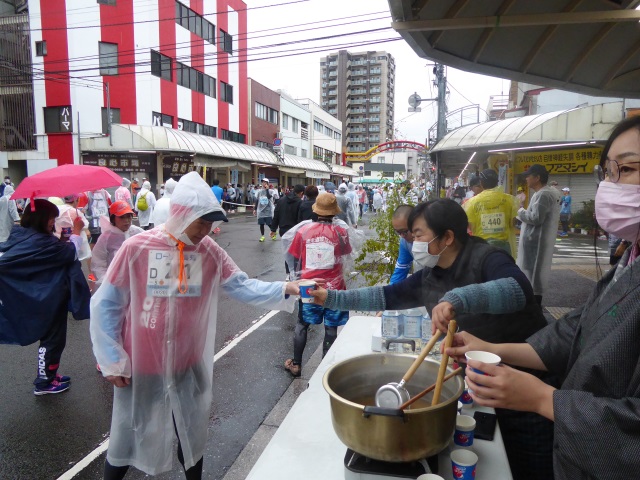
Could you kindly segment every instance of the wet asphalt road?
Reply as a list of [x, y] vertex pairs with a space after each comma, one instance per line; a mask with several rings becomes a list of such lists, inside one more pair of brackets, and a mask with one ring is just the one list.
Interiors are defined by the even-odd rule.
[[[112, 403], [112, 388], [96, 370], [89, 337], [89, 322], [69, 319], [67, 345], [62, 358], [60, 372], [73, 378], [71, 390], [60, 394], [34, 397], [31, 383], [35, 375], [37, 344], [26, 347], [0, 345], [0, 479], [56, 479], [97, 447], [109, 434]], [[289, 386], [293, 378], [282, 367], [284, 360], [292, 355], [292, 335], [296, 319], [295, 314], [278, 313], [215, 363], [214, 371], [214, 399], [209, 422], [209, 440], [204, 463], [205, 479], [221, 479], [258, 427]], [[231, 219], [217, 238], [218, 242], [250, 277], [268, 281], [284, 280], [285, 273], [280, 240], [258, 243], [259, 231], [255, 219], [242, 216]], [[219, 304], [216, 353], [227, 343], [269, 311], [242, 304], [222, 295]], [[78, 475], [74, 479], [101, 479], [104, 458], [104, 453]], [[311, 356], [319, 344], [323, 333], [318, 327], [310, 329], [305, 357]], [[155, 477], [161, 479], [185, 478], [176, 459], [174, 471]], [[126, 479], [149, 478], [137, 470], [131, 469]]]

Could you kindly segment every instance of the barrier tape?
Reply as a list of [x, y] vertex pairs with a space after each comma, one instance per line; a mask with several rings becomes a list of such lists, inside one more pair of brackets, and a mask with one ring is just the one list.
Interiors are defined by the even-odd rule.
[[223, 203], [225, 204], [232, 205], [243, 206], [249, 208], [255, 208], [255, 205], [239, 204], [223, 200], [222, 204]]

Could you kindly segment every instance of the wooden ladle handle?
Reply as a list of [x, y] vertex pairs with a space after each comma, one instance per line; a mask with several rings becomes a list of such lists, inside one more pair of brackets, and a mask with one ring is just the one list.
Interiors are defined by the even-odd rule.
[[436, 332], [436, 334], [431, 338], [426, 346], [422, 350], [419, 356], [415, 360], [403, 377], [402, 379], [403, 383], [408, 382], [412, 377], [426, 357], [440, 338], [440, 332]]
[[437, 379], [436, 384], [434, 395], [432, 401], [432, 406], [436, 405], [438, 404], [442, 388], [443, 381], [445, 374], [448, 362], [449, 357], [446, 353], [446, 349], [451, 348], [453, 341], [453, 337], [457, 329], [457, 323], [454, 319], [449, 322], [447, 335], [445, 341], [445, 349], [442, 357]]

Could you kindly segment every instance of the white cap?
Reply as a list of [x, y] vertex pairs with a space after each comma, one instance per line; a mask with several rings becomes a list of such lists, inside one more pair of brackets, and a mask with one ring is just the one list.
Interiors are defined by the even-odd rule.
[[261, 182], [265, 182], [269, 183], [269, 180], [267, 178], [263, 178], [261, 181]]
[[563, 190], [561, 191], [565, 191], [569, 192], [571, 190], [567, 187], [565, 187], [561, 189]]

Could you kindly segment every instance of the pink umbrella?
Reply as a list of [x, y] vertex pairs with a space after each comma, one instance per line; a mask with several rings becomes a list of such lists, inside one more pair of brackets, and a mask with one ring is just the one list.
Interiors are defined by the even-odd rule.
[[110, 187], [121, 186], [122, 178], [117, 174], [105, 167], [82, 165], [66, 164], [35, 174], [24, 179], [12, 194], [12, 198], [33, 198], [54, 196], [63, 197], [68, 195]]

